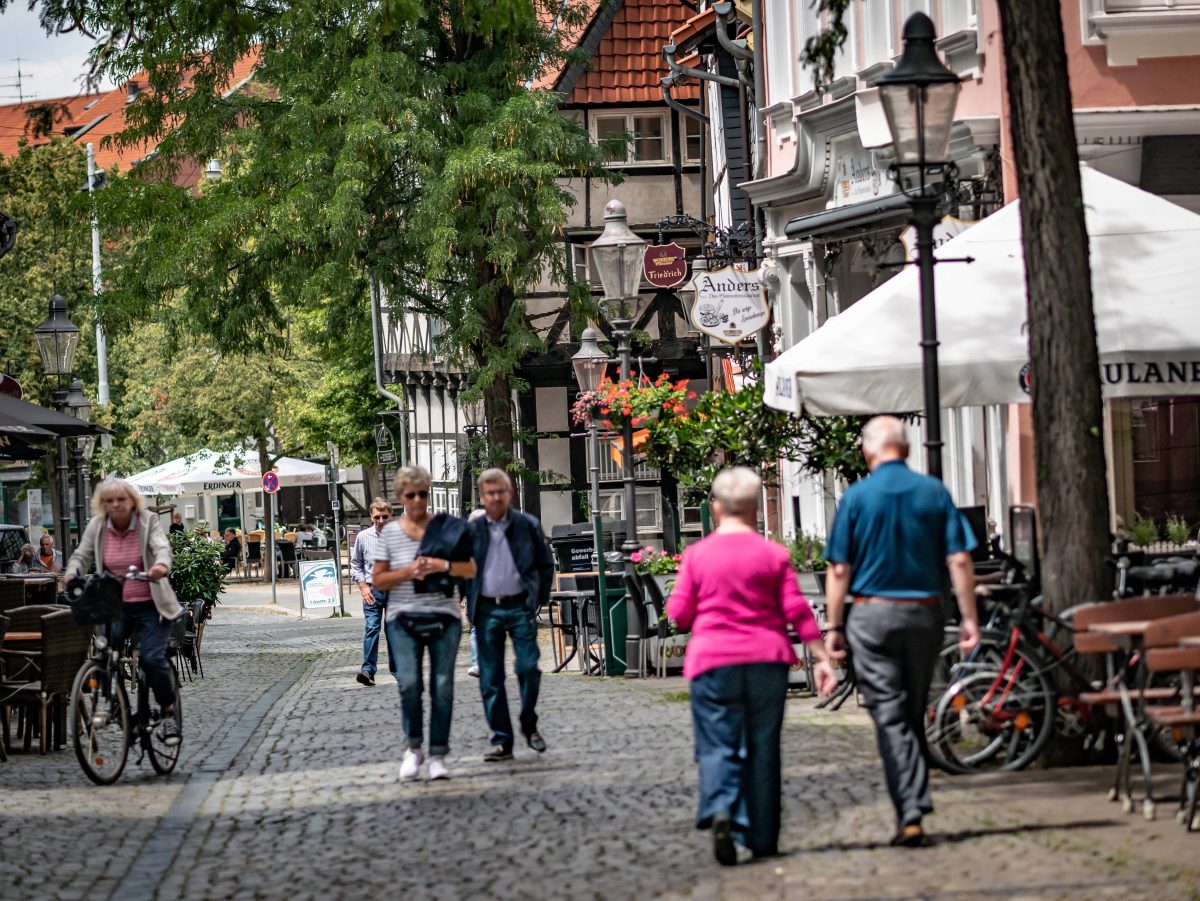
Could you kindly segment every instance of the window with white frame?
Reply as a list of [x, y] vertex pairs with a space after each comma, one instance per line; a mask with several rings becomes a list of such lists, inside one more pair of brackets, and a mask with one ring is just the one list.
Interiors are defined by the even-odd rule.
[[567, 248], [569, 261], [574, 280], [578, 282], [587, 283], [589, 278], [587, 247], [580, 244], [568, 243]]
[[449, 512], [447, 505], [447, 490], [443, 487], [434, 487], [432, 493], [432, 512], [436, 513], [445, 512]]
[[892, 17], [892, 0], [863, 0], [863, 34], [864, 56], [860, 69], [891, 59], [895, 56], [895, 41]]
[[941, 35], [945, 36], [977, 27], [977, 0], [942, 0], [942, 10]]
[[795, 57], [791, 50], [791, 8], [793, 4], [778, 2], [763, 4], [764, 27], [766, 43], [767, 104], [772, 105], [789, 100], [792, 96], [792, 79], [793, 69], [790, 61]]
[[843, 23], [847, 32], [846, 38], [836, 54], [834, 61], [834, 79], [853, 75], [860, 67], [857, 43], [857, 26], [855, 10], [852, 5], [846, 8], [843, 18]]
[[683, 123], [684, 138], [682, 142], [683, 164], [701, 164], [704, 158], [704, 150], [702, 136], [703, 129], [701, 121], [691, 116], [681, 116]]
[[902, 19], [901, 28], [904, 22], [914, 13], [921, 12], [931, 16], [930, 0], [902, 0], [901, 8], [902, 12]]
[[[808, 39], [818, 36], [822, 30], [819, 18], [819, 14], [814, 4], [807, 2], [796, 3], [797, 20], [797, 40], [796, 44], [797, 52], [794, 56], [800, 57]], [[814, 89], [815, 85], [812, 68], [801, 60], [796, 89], [796, 94], [804, 94]]]
[[[638, 532], [661, 530], [662, 526], [659, 490], [651, 488], [636, 488], [635, 493], [636, 517]], [[623, 489], [600, 490], [600, 512], [603, 524], [607, 527], [624, 520], [624, 496]]]
[[598, 114], [593, 117], [593, 138], [599, 142], [627, 135], [630, 139], [623, 155], [619, 149], [610, 149], [606, 154], [606, 161], [611, 164], [626, 165], [664, 163], [670, 162], [668, 135], [668, 118], [665, 113], [651, 112], [633, 112], [620, 114], [610, 113]]

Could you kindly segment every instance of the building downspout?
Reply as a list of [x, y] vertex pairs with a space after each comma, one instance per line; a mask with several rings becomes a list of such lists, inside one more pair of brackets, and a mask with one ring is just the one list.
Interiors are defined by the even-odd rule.
[[731, 78], [689, 67], [682, 66], [675, 61], [675, 56], [678, 46], [672, 43], [663, 46], [662, 54], [673, 75], [693, 77], [703, 81], [710, 81], [727, 87], [736, 88], [741, 87], [741, 82], [735, 78]]
[[383, 362], [381, 332], [381, 312], [379, 298], [379, 286], [376, 280], [371, 278], [370, 285], [371, 311], [376, 387], [378, 393], [395, 404], [398, 410], [402, 412], [406, 409], [406, 402], [401, 398], [387, 389], [383, 380]]

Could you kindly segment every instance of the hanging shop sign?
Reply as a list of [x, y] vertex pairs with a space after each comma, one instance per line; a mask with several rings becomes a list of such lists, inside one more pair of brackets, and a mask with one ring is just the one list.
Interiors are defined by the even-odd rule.
[[686, 254], [684, 248], [673, 242], [665, 245], [652, 245], [647, 247], [644, 253], [643, 264], [644, 275], [647, 281], [656, 288], [667, 289], [675, 287], [685, 282], [687, 278], [687, 269]]
[[12, 397], [19, 400], [23, 398], [23, 389], [19, 382], [12, 376], [5, 374], [0, 374], [0, 395], [4, 395]]
[[[972, 221], [964, 221], [951, 216], [946, 216], [934, 226], [933, 235], [933, 245], [935, 251], [943, 245], [964, 232], [976, 223]], [[906, 261], [911, 263], [917, 261], [919, 256], [916, 231], [914, 227], [908, 226], [901, 233], [899, 238], [906, 251]]]
[[393, 465], [397, 462], [397, 452], [395, 448], [392, 433], [383, 423], [377, 423], [374, 429], [374, 435], [377, 448], [377, 463], [382, 466]]
[[831, 206], [835, 208], [872, 200], [895, 193], [896, 189], [895, 181], [886, 167], [878, 165], [872, 153], [856, 143], [835, 157], [834, 178]]
[[727, 267], [715, 271], [698, 273], [691, 283], [696, 295], [691, 311], [691, 321], [694, 328], [723, 343], [736, 344], [763, 329], [769, 320], [769, 308], [761, 287], [758, 269], [744, 271]]

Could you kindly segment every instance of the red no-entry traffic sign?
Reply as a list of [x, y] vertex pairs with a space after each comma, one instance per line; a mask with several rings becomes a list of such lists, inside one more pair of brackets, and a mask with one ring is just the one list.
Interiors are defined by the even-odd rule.
[[269, 471], [263, 474], [262, 479], [263, 490], [269, 494], [275, 493], [279, 488], [279, 479], [278, 474], [274, 471]]

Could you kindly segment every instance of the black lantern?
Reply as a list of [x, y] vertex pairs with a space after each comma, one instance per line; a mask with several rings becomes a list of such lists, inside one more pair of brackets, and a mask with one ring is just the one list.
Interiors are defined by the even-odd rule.
[[48, 376], [61, 379], [72, 374], [74, 359], [80, 336], [80, 330], [69, 319], [67, 313], [67, 302], [61, 295], [55, 294], [49, 302], [47, 319], [35, 329], [35, 337], [44, 368]]
[[604, 290], [604, 300], [612, 320], [636, 319], [643, 264], [645, 241], [628, 227], [626, 209], [619, 200], [613, 199], [605, 207], [605, 224], [603, 232], [588, 248], [594, 261]]
[[473, 435], [482, 430], [486, 423], [485, 403], [481, 395], [474, 399], [462, 402], [462, 407], [465, 429], [469, 435]]
[[607, 354], [598, 345], [599, 333], [596, 329], [590, 327], [582, 331], [580, 349], [572, 356], [572, 365], [581, 391], [596, 391], [604, 377], [609, 361]]
[[897, 163], [901, 165], [924, 165], [945, 162], [956, 104], [961, 87], [960, 79], [940, 61], [935, 46], [936, 34], [932, 20], [923, 13], [916, 13], [906, 21], [903, 34], [904, 50], [898, 65], [878, 82], [880, 97], [893, 139]]
[[90, 417], [93, 407], [91, 403], [83, 392], [81, 380], [74, 378], [69, 385], [66, 401], [66, 412], [83, 422], [90, 422]]

